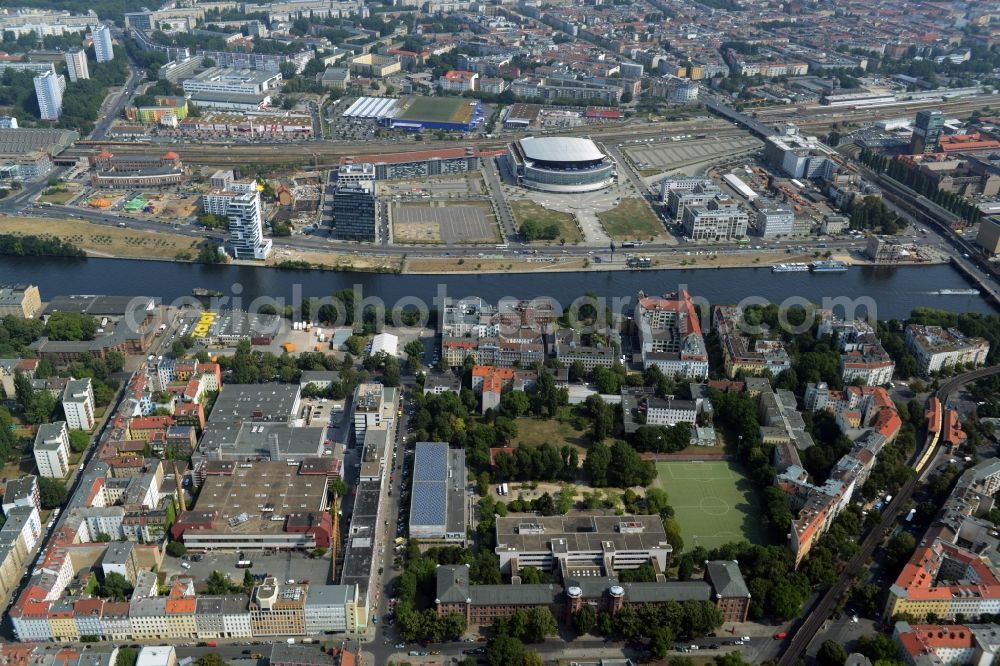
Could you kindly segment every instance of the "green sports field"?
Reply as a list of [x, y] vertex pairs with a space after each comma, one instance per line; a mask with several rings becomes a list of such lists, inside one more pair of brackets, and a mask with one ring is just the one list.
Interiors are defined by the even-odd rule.
[[699, 545], [709, 549], [731, 542], [745, 539], [753, 543], [762, 543], [760, 508], [755, 488], [743, 474], [738, 463], [725, 461], [670, 461], [656, 463], [658, 474], [655, 484], [667, 492], [681, 528], [685, 551]]
[[468, 123], [472, 114], [471, 100], [462, 98], [436, 97], [426, 97], [418, 96], [409, 98], [402, 112], [396, 116], [396, 120], [413, 121], [439, 122]]

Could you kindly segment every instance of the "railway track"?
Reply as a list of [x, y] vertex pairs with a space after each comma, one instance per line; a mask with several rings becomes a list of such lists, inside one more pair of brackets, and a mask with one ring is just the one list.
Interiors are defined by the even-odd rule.
[[[837, 580], [820, 598], [810, 612], [804, 617], [787, 642], [787, 646], [778, 661], [778, 666], [793, 666], [797, 664], [841, 597], [848, 591], [855, 578], [885, 537], [909, 501], [935, 456], [941, 424], [938, 423], [933, 436], [926, 437], [924, 446], [912, 456], [910, 463], [915, 472], [906, 482], [882, 513], [878, 525], [870, 531], [862, 542], [860, 549], [844, 568]], [[934, 395], [940, 400], [943, 407], [953, 392], [965, 384], [989, 376], [1000, 373], [1000, 366], [990, 366], [965, 373], [949, 380], [941, 386]], [[939, 410], [939, 420], [943, 411]]]

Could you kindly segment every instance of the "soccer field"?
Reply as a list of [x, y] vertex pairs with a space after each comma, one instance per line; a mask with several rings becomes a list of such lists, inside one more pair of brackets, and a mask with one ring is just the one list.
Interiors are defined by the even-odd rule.
[[737, 463], [725, 461], [671, 461], [657, 463], [658, 474], [655, 485], [667, 492], [681, 528], [685, 551], [698, 545], [711, 549], [732, 541], [746, 540], [755, 543], [762, 543], [762, 532], [760, 524], [760, 509], [756, 491]]

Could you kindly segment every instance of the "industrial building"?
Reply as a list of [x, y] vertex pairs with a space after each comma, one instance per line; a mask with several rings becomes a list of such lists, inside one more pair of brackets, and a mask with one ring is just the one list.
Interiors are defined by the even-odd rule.
[[418, 538], [423, 542], [442, 542], [464, 544], [466, 537], [466, 474], [464, 449], [450, 449], [447, 442], [418, 442], [415, 449], [409, 522], [409, 533], [411, 538]]
[[616, 179], [615, 164], [590, 139], [570, 137], [527, 137], [509, 144], [507, 155], [508, 166], [521, 186], [542, 191], [565, 193], [578, 193], [599, 190], [610, 186]]
[[173, 538], [183, 541], [189, 549], [252, 549], [329, 548], [332, 532], [332, 519], [327, 511], [328, 479], [325, 469], [318, 469], [306, 462], [282, 461], [263, 461], [243, 462], [215, 460], [204, 462], [198, 474], [204, 477], [195, 508], [181, 513], [171, 530]]

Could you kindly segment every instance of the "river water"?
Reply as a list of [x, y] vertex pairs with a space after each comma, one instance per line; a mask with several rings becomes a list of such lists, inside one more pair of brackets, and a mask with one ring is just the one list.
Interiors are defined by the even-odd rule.
[[443, 293], [452, 297], [479, 296], [493, 303], [504, 297], [527, 298], [546, 296], [565, 304], [588, 292], [607, 298], [634, 298], [640, 289], [654, 295], [682, 288], [713, 303], [737, 303], [751, 297], [779, 303], [791, 298], [819, 304], [833, 298], [873, 303], [879, 319], [904, 318], [916, 307], [925, 306], [959, 312], [997, 313], [997, 309], [980, 296], [935, 295], [936, 290], [970, 288], [968, 281], [950, 266], [902, 267], [855, 266], [845, 273], [772, 273], [769, 268], [751, 268], [563, 273], [444, 275], [408, 275], [286, 270], [228, 265], [218, 266], [139, 260], [0, 257], [0, 284], [24, 282], [40, 285], [43, 300], [66, 294], [152, 295], [168, 301], [190, 295], [194, 287], [217, 290], [228, 296], [240, 296], [244, 308], [256, 297], [282, 298], [292, 304], [296, 298], [328, 296], [339, 289], [358, 287], [363, 297], [380, 298], [388, 308], [405, 304], [404, 298], [432, 304], [435, 297]]

